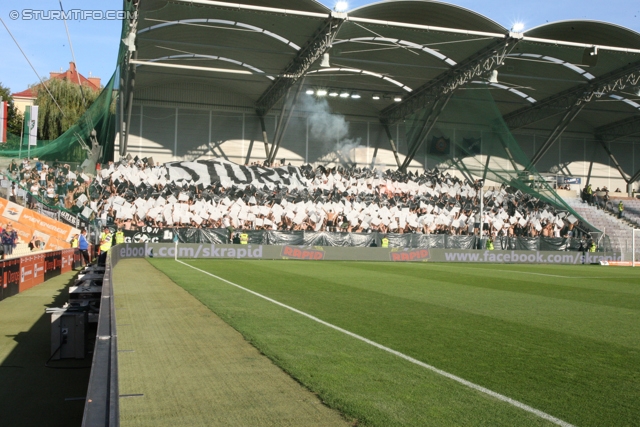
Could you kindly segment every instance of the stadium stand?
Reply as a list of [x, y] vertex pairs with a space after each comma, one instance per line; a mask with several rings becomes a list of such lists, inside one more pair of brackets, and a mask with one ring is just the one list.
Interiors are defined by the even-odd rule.
[[[286, 166], [271, 168], [260, 166], [240, 166], [224, 161], [176, 162], [150, 167], [142, 158], [107, 166], [89, 187], [89, 200], [85, 202], [102, 222], [130, 229], [147, 226], [154, 227], [232, 228], [252, 230], [377, 232], [471, 235], [478, 231], [475, 223], [479, 222], [480, 202], [478, 194], [481, 187], [480, 181], [470, 182], [434, 169], [420, 174], [353, 168], [298, 167]], [[560, 237], [561, 228], [579, 219], [510, 186], [484, 187], [484, 231], [495, 236]]]
[[616, 252], [624, 251], [625, 252], [631, 250], [632, 228], [620, 220], [610, 215], [602, 209], [598, 209], [595, 205], [590, 205], [577, 198], [575, 199], [566, 199], [566, 201], [579, 215], [590, 223], [595, 227], [604, 232], [605, 235], [609, 237], [612, 249]]

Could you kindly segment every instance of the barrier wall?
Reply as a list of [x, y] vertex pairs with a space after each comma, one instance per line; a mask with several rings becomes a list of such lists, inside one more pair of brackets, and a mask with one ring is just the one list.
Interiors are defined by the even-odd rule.
[[33, 287], [53, 277], [69, 271], [82, 265], [82, 258], [78, 251], [74, 249], [67, 249], [63, 250], [55, 251], [30, 255], [19, 258], [15, 258], [4, 261], [0, 261], [0, 300], [10, 297]]
[[65, 224], [2, 198], [0, 198], [0, 223], [4, 224], [11, 223], [22, 241], [26, 243], [30, 242], [34, 235], [41, 241], [45, 242], [45, 250], [62, 250], [70, 247], [70, 240], [74, 234], [79, 234], [79, 230], [69, 225]]
[[[111, 252], [114, 259], [151, 257], [162, 258], [172, 258], [176, 257], [184, 259], [256, 259], [269, 260], [286, 259], [324, 261], [344, 260], [349, 261], [407, 262], [444, 262], [489, 263], [548, 264], [582, 264], [583, 253], [573, 251], [477, 250], [453, 249], [380, 248], [336, 247], [310, 246], [238, 245], [198, 244], [179, 244], [146, 243], [142, 244], [124, 244], [114, 247]], [[601, 261], [622, 261], [622, 257], [618, 254], [598, 252], [585, 254], [585, 263], [597, 263]]]
[[[367, 233], [288, 231], [235, 230], [234, 234], [243, 232], [248, 235], [248, 243], [256, 245], [347, 247], [371, 247], [373, 243], [380, 248], [382, 238], [386, 236], [389, 241], [389, 248], [440, 249], [473, 249], [479, 246], [486, 247], [486, 238], [462, 235], [446, 235], [411, 233], [403, 234], [371, 232]], [[139, 231], [124, 230], [125, 243], [173, 243], [175, 232], [181, 244], [195, 243], [230, 244], [228, 229], [199, 229], [195, 228], [163, 229], [151, 227], [144, 227]], [[578, 250], [580, 243], [580, 238], [524, 237], [498, 237], [494, 239], [495, 249], [530, 251], [538, 250], [545, 251], [555, 251]], [[599, 239], [599, 233], [593, 232], [594, 238]], [[605, 250], [610, 246], [603, 244]]]

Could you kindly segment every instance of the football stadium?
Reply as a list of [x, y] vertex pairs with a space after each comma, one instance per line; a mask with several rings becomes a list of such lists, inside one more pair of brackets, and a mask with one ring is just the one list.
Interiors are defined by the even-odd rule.
[[[351, 9], [345, 1], [330, 8], [314, 0], [123, 0], [119, 51], [113, 74], [84, 113], [56, 139], [42, 139], [43, 105], [26, 108], [20, 136], [7, 131], [7, 102], [0, 109], [1, 218], [0, 305], [0, 424], [10, 426], [616, 426], [638, 426], [640, 418], [640, 234], [640, 33], [612, 23], [579, 19], [551, 22], [526, 30], [519, 24], [509, 29], [474, 11], [444, 2], [425, 0], [386, 0]], [[47, 93], [58, 109], [66, 101]]]

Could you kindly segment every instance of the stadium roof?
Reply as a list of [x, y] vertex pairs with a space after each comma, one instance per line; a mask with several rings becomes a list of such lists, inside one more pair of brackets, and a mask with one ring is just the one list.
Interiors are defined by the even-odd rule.
[[[610, 138], [640, 133], [640, 34], [626, 28], [602, 22], [577, 20], [549, 23], [521, 33], [514, 32], [473, 11], [445, 3], [422, 0], [397, 0], [380, 2], [342, 13], [332, 11], [314, 0], [247, 0], [237, 3], [203, 0], [138, 0], [139, 18], [137, 23], [135, 99], [142, 102], [251, 111], [262, 113], [280, 109], [285, 95], [294, 96], [298, 88], [361, 95], [359, 99], [326, 96], [332, 109], [345, 115], [379, 119], [384, 123], [395, 123], [423, 106], [435, 105], [449, 93], [472, 88], [489, 87], [499, 110], [511, 128], [550, 133], [555, 131], [598, 133]], [[321, 66], [325, 53], [329, 54], [329, 67]]]

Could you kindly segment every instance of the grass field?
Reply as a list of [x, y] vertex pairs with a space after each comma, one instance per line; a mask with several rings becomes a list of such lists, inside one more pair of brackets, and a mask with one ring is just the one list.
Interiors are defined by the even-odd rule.
[[[640, 269], [588, 266], [548, 266], [437, 264], [419, 263], [408, 264], [337, 262], [183, 260], [190, 265], [454, 375], [518, 401], [574, 426], [638, 426], [640, 422]], [[222, 318], [285, 371], [360, 426], [523, 426], [554, 425], [542, 418], [403, 359], [179, 262], [156, 259], [149, 261]]]

